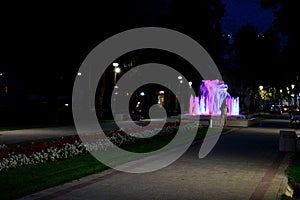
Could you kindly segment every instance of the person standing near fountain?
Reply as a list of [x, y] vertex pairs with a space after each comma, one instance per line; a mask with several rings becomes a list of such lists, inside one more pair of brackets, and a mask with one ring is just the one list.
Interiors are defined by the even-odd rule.
[[227, 115], [229, 111], [229, 110], [226, 100], [228, 98], [224, 98], [224, 99], [221, 105], [220, 109], [221, 113], [220, 120], [220, 127], [222, 124], [223, 121], [224, 123], [224, 127], [226, 127], [227, 121]]

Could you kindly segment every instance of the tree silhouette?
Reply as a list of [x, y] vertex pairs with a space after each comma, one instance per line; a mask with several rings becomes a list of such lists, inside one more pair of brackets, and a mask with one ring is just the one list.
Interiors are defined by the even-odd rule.
[[248, 75], [244, 76], [244, 77], [251, 80], [257, 73], [257, 66], [259, 62], [258, 52], [259, 44], [259, 40], [258, 33], [254, 27], [250, 24], [245, 24], [247, 25], [242, 26], [237, 34], [236, 33], [235, 40], [236, 61], [240, 68], [240, 73], [245, 73]]
[[284, 66], [282, 59], [283, 55], [284, 55], [281, 51], [280, 41], [278, 31], [274, 26], [270, 28], [263, 34], [259, 34], [251, 24], [247, 24], [242, 26], [239, 31], [236, 35], [235, 40], [236, 62], [239, 67], [240, 71], [240, 76], [252, 90], [251, 97], [251, 109], [254, 110], [256, 105], [255, 104], [254, 97], [255, 97], [258, 85], [263, 85], [274, 88], [275, 87], [279, 87], [281, 80], [285, 79], [281, 70], [277, 70]]
[[278, 69], [280, 66], [280, 41], [277, 33], [274, 29], [270, 28], [259, 38], [258, 56], [258, 60], [260, 61], [258, 65], [259, 69], [265, 69], [259, 74], [261, 75], [260, 79], [268, 79], [271, 81], [270, 84], [274, 84], [273, 83], [275, 79], [277, 81], [281, 79], [282, 75], [280, 71]]
[[[261, 0], [261, 4], [263, 8], [279, 7], [274, 12], [273, 29], [274, 33], [281, 37], [285, 37], [285, 41], [286, 39], [288, 43], [283, 46], [280, 54], [278, 62], [286, 71], [290, 72], [295, 73], [293, 79], [298, 75], [299, 77], [299, 70], [296, 69], [293, 64], [297, 62], [298, 46], [296, 33], [295, 28], [296, 30], [297, 26], [293, 26], [289, 21], [293, 17], [289, 9], [292, 5], [289, 3], [293, 2], [295, 5], [295, 1], [283, 0]], [[287, 73], [283, 73], [282, 80], [287, 81], [291, 81], [291, 74]]]
[[211, 55], [216, 63], [220, 59], [219, 54], [220, 50], [221, 32], [221, 25], [220, 21], [224, 13], [224, 5], [221, 0], [205, 0], [201, 1], [193, 0], [188, 1], [180, 0], [173, 0], [170, 5], [170, 12], [161, 19], [161, 25], [170, 28], [177, 30], [184, 33], [199, 42]]

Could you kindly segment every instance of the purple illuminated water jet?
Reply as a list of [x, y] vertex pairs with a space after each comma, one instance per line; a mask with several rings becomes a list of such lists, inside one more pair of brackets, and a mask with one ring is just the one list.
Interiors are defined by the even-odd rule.
[[190, 101], [189, 114], [194, 115], [220, 115], [221, 111], [220, 110], [221, 105], [224, 99], [225, 99], [229, 109], [229, 113], [228, 114], [229, 116], [234, 115], [239, 115], [239, 97], [235, 98], [231, 97], [229, 93], [227, 92], [228, 86], [223, 81], [215, 80], [202, 80], [202, 84], [200, 86], [200, 97], [195, 96], [197, 97], [192, 96], [190, 97]]

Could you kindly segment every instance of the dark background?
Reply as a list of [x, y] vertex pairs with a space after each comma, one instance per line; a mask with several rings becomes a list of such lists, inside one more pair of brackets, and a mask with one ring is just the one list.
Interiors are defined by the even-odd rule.
[[[295, 33], [288, 28], [289, 20], [287, 16], [289, 1], [266, 0], [258, 1], [244, 0], [235, 5], [234, 1], [206, 0], [202, 2], [196, 1], [170, 0], [161, 1], [157, 0], [123, 1], [113, 0], [111, 1], [103, 1], [93, 4], [88, 2], [68, 3], [54, 2], [27, 2], [7, 4], [1, 3], [0, 12], [1, 33], [0, 38], [0, 72], [5, 73], [0, 78], [2, 124], [14, 121], [18, 116], [27, 123], [23, 116], [36, 116], [36, 112], [43, 110], [43, 114], [37, 116], [35, 120], [40, 119], [44, 115], [47, 120], [54, 119], [58, 120], [63, 114], [56, 114], [59, 110], [63, 109], [66, 102], [71, 104], [71, 96], [74, 79], [82, 62], [91, 50], [105, 39], [119, 32], [132, 28], [147, 26], [158, 26], [176, 29], [194, 38], [204, 46], [214, 59], [223, 75], [223, 79], [229, 84], [230, 94], [243, 96], [245, 88], [250, 91], [255, 90], [258, 85], [263, 84], [272, 87], [282, 87], [293, 82], [299, 83], [299, 68], [295, 65], [296, 45]], [[212, 13], [206, 6], [209, 1], [217, 8]], [[257, 35], [261, 37], [270, 38], [270, 40], [257, 40]], [[234, 43], [229, 43], [228, 34], [234, 38]], [[240, 12], [248, 6], [248, 14]], [[284, 4], [284, 9], [278, 12]], [[71, 116], [69, 110], [66, 115]], [[230, 55], [234, 50], [234, 56]], [[220, 6], [223, 1], [224, 5]]]

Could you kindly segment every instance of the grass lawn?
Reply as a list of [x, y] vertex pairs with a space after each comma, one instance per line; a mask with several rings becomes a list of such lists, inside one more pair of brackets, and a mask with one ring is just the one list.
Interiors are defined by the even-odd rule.
[[5, 172], [0, 172], [0, 199], [3, 200], [9, 199], [13, 199], [45, 189], [54, 186], [73, 180], [79, 179], [79, 178], [93, 173], [102, 171], [109, 168], [102, 164], [89, 154], [85, 154], [79, 156], [55, 162], [50, 162], [46, 164], [41, 164], [32, 166], [28, 166], [9, 170]]
[[[15, 199], [38, 191], [74, 180], [78, 179], [87, 175], [102, 171], [109, 168], [101, 163], [88, 153], [64, 160], [31, 166], [20, 167], [16, 169], [12, 169], [0, 173], [0, 200]], [[155, 138], [152, 139], [139, 141], [133, 144], [129, 144], [126, 149], [132, 152], [148, 152], [152, 150], [161, 148], [171, 140], [173, 136], [169, 135], [170, 136], [161, 136], [159, 139]], [[197, 139], [203, 138], [207, 132], [207, 128], [199, 128], [196, 138]], [[223, 132], [229, 130], [227, 127]]]
[[[289, 185], [293, 188], [294, 192], [294, 196], [293, 194], [294, 199], [300, 199], [300, 153], [298, 152], [299, 153], [295, 154], [291, 162], [286, 171], [287, 177], [288, 177], [288, 181]], [[287, 198], [284, 194], [282, 198], [283, 199], [292, 199], [288, 197]]]

